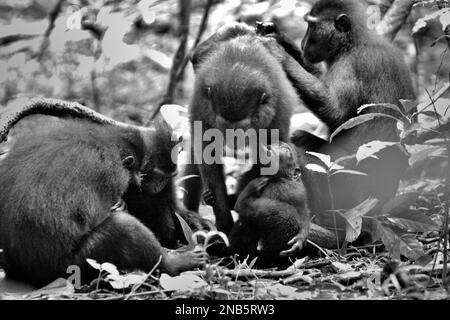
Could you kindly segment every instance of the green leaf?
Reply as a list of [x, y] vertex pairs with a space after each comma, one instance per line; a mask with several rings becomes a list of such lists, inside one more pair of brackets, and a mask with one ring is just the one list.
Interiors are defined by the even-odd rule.
[[109, 273], [110, 274], [114, 275], [118, 275], [119, 273], [119, 272], [116, 266], [111, 263], [105, 262], [107, 263], [102, 263], [101, 266], [102, 270], [103, 270]]
[[325, 164], [327, 168], [330, 168], [332, 164], [331, 159], [331, 157], [329, 155], [320, 153], [312, 152], [307, 151], [306, 153], [311, 155], [317, 158]]
[[[396, 105], [394, 104], [385, 103], [382, 103], [378, 104], [368, 104], [362, 105], [359, 109], [358, 107], [357, 113], [359, 114], [364, 110], [368, 108], [377, 107], [382, 107], [384, 108], [393, 110], [399, 113], [403, 117], [405, 117], [402, 110]], [[399, 121], [402, 118], [398, 118]]]
[[424, 254], [423, 245], [416, 239], [414, 235], [404, 233], [400, 230], [395, 229], [385, 225], [378, 220], [375, 225], [376, 234], [383, 242], [383, 243], [389, 251], [393, 259], [399, 260], [401, 255], [413, 260], [420, 259]]
[[352, 118], [346, 122], [336, 129], [330, 137], [330, 141], [332, 141], [334, 137], [342, 131], [347, 130], [364, 123], [380, 117], [384, 117], [392, 119], [396, 121], [398, 121], [398, 119], [392, 116], [386, 114], [380, 113], [369, 113], [371, 114], [366, 114], [362, 115]]
[[382, 208], [381, 213], [381, 215], [388, 215], [393, 214], [400, 211], [408, 210], [410, 206], [414, 204], [417, 200], [420, 194], [419, 192], [407, 192], [409, 193], [404, 193], [395, 197], [387, 202]]
[[357, 152], [356, 155], [357, 163], [358, 163], [365, 159], [374, 157], [377, 153], [386, 148], [395, 145], [399, 144], [395, 142], [381, 141], [375, 140], [363, 145], [359, 147]]
[[349, 174], [363, 176], [367, 176], [367, 174], [359, 171], [353, 170], [338, 170], [332, 173], [334, 174], [331, 175], [340, 174]]
[[413, 232], [426, 232], [439, 231], [440, 229], [439, 227], [431, 218], [417, 210], [407, 210], [405, 211], [398, 212], [392, 215], [387, 216], [388, 220], [393, 223], [397, 226], [403, 229]]
[[399, 237], [400, 245], [400, 254], [406, 257], [415, 261], [415, 260], [419, 259], [424, 255], [424, 251], [422, 243], [413, 235], [409, 234], [405, 234]]
[[101, 264], [99, 264], [96, 260], [88, 258], [87, 260], [86, 258], [87, 263], [93, 267], [94, 268], [98, 270], [101, 270]]
[[344, 219], [346, 223], [346, 241], [351, 242], [355, 241], [361, 233], [362, 223], [362, 217], [371, 211], [378, 203], [378, 199], [369, 198], [357, 206], [343, 213], [339, 213]]
[[165, 290], [176, 291], [187, 291], [189, 292], [202, 287], [206, 287], [208, 284], [203, 279], [196, 275], [182, 274], [178, 276], [172, 277], [164, 273], [160, 276], [160, 283], [161, 287]]
[[338, 164], [334, 163], [332, 163], [330, 168], [328, 169], [331, 171], [336, 171], [343, 170], [344, 168], [344, 167]]
[[315, 164], [307, 164], [306, 167], [308, 170], [316, 172], [321, 173], [327, 174], [327, 169], [326, 169], [323, 167], [319, 165]]
[[420, 104], [416, 101], [414, 100], [405, 100], [401, 99], [399, 100], [402, 105], [404, 109], [406, 114], [408, 115], [412, 113], [416, 110], [417, 110], [417, 106]]
[[391, 228], [381, 223], [380, 221], [376, 221], [374, 225], [374, 240], [381, 239], [386, 248], [389, 252], [392, 258], [396, 260], [400, 260], [400, 246], [399, 242], [396, 238], [395, 234]]

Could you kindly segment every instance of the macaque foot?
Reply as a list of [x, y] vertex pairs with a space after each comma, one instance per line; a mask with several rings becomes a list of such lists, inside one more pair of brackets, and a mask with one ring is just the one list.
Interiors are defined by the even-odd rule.
[[209, 256], [204, 250], [198, 249], [193, 250], [185, 251], [184, 252], [174, 251], [169, 252], [166, 257], [166, 268], [162, 268], [163, 270], [171, 275], [177, 275], [184, 271], [191, 270], [195, 268], [202, 267], [208, 262]]
[[307, 238], [306, 234], [303, 232], [301, 232], [288, 242], [288, 244], [292, 247], [289, 249], [281, 252], [280, 255], [283, 256], [291, 256], [300, 253], [303, 248]]

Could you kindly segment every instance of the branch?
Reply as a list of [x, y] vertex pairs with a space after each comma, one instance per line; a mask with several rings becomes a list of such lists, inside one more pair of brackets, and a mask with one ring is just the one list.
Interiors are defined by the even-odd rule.
[[[260, 279], [260, 278], [273, 279], [281, 279], [289, 277], [295, 275], [300, 271], [298, 269], [290, 268], [283, 270], [271, 270], [249, 269], [236, 269], [232, 270], [224, 268], [218, 268], [211, 272], [215, 275], [219, 277], [227, 276], [234, 279], [251, 279], [255, 278]], [[328, 265], [332, 262], [327, 259], [317, 259], [319, 260], [307, 262], [299, 267], [300, 270], [307, 269], [320, 268], [324, 266]], [[205, 271], [188, 271], [184, 274], [203, 276], [205, 276]]]
[[180, 14], [180, 30], [181, 38], [179, 46], [174, 57], [170, 73], [169, 85], [164, 96], [153, 113], [151, 119], [155, 117], [163, 105], [173, 103], [174, 99], [175, 92], [177, 85], [177, 81], [176, 77], [184, 58], [186, 54], [186, 49], [189, 32], [190, 16], [191, 0], [179, 0]]
[[411, 10], [413, 6], [418, 0], [395, 0], [389, 9], [376, 29], [377, 33], [389, 39], [394, 39], [396, 35], [408, 17]]
[[40, 60], [48, 46], [49, 41], [49, 37], [55, 26], [55, 22], [61, 10], [64, 0], [58, 0], [58, 1], [51, 11], [50, 11], [48, 19], [49, 19], [49, 24], [43, 36], [43, 39], [40, 48], [39, 52], [36, 55], [37, 60]]
[[23, 40], [28, 40], [37, 37], [37, 35], [21, 34], [17, 34], [13, 35], [10, 35], [2, 37], [0, 37], [0, 46], [5, 46], [15, 42]]
[[199, 43], [204, 32], [206, 28], [208, 20], [210, 9], [212, 6], [214, 2], [214, 0], [208, 0], [208, 1], [204, 9], [204, 11], [199, 29], [193, 46], [190, 51], [188, 55], [186, 55], [180, 68], [176, 76], [177, 82], [179, 82], [183, 76], [184, 72], [185, 69], [189, 61], [191, 53], [192, 53]]

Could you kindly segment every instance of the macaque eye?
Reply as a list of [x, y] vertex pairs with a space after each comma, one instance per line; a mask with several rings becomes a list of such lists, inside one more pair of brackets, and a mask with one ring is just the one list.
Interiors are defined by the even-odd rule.
[[267, 103], [269, 99], [269, 95], [265, 93], [264, 92], [261, 96], [260, 100], [260, 104], [265, 104]]
[[294, 173], [293, 177], [295, 181], [300, 181], [301, 177], [301, 172], [300, 168], [296, 167], [294, 171]]
[[212, 91], [211, 86], [210, 88], [209, 86], [205, 88], [205, 96], [209, 99], [213, 98], [212, 97]]
[[135, 161], [133, 156], [128, 156], [122, 160], [122, 163], [125, 168], [130, 169], [131, 169]]

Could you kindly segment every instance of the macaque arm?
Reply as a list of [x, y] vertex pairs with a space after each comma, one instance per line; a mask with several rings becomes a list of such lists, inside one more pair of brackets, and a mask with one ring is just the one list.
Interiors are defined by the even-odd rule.
[[353, 107], [353, 103], [348, 103], [349, 105], [344, 108], [340, 108], [339, 98], [334, 92], [340, 92], [345, 95], [345, 92], [349, 90], [357, 90], [358, 86], [355, 80], [347, 75], [341, 79], [334, 79], [333, 90], [328, 87], [323, 80], [308, 72], [296, 61], [291, 57], [286, 57], [283, 63], [283, 67], [287, 74], [289, 79], [308, 108], [322, 120], [332, 131], [348, 120], [349, 113], [347, 108]]

